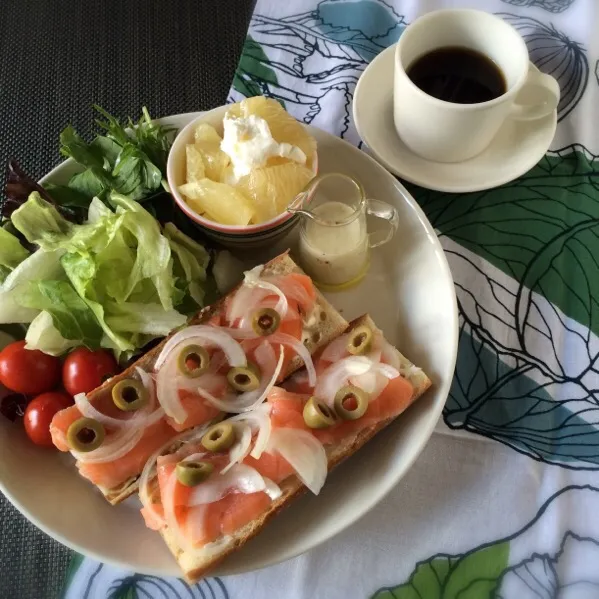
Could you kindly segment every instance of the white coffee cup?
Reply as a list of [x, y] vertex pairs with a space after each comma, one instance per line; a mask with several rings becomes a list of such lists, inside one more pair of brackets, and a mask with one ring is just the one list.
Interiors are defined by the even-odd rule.
[[[556, 109], [560, 96], [559, 85], [553, 77], [541, 73], [532, 66], [524, 40], [513, 27], [498, 17], [482, 11], [466, 9], [448, 9], [429, 13], [419, 18], [407, 27], [396, 46], [393, 101], [395, 128], [402, 141], [415, 153], [426, 159], [439, 162], [460, 162], [476, 156], [489, 145], [506, 119], [534, 120], [547, 116]], [[463, 47], [479, 52], [494, 61], [503, 74], [506, 84], [506, 92], [493, 100], [475, 104], [458, 104], [437, 99], [425, 93], [410, 80], [406, 72], [415, 60], [432, 51], [444, 47]]]

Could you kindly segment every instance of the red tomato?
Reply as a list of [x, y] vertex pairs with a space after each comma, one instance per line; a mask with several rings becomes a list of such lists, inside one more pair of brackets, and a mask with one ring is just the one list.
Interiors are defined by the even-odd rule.
[[34, 398], [28, 405], [24, 414], [24, 424], [27, 434], [33, 443], [42, 446], [49, 447], [53, 446], [50, 430], [50, 425], [53, 418], [56, 413], [61, 410], [67, 408], [73, 404], [73, 398], [66, 393], [61, 391], [44, 393]]
[[56, 357], [51, 356], [38, 350], [25, 350], [25, 341], [16, 341], [6, 346], [0, 353], [0, 382], [10, 390], [20, 393], [33, 395], [52, 390], [60, 380], [60, 360]]
[[71, 352], [65, 359], [62, 372], [63, 384], [66, 390], [73, 396], [79, 393], [87, 393], [99, 386], [108, 378], [118, 373], [118, 366], [112, 354], [105, 350], [92, 351], [84, 347], [79, 347]]

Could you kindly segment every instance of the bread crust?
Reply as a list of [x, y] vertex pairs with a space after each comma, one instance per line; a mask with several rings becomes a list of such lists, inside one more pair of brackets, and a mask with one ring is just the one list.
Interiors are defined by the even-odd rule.
[[[312, 317], [313, 323], [306, 323], [304, 330], [304, 344], [312, 355], [346, 330], [349, 324], [325, 298], [316, 290], [316, 300], [313, 315], [304, 315], [305, 321]], [[148, 372], [152, 370], [157, 359], [168, 339], [174, 335], [176, 330], [122, 372], [106, 381], [99, 387], [88, 394], [88, 399], [92, 404], [101, 397], [111, 393], [114, 386], [117, 382], [125, 378], [138, 378], [136, 371], [138, 367]], [[283, 275], [294, 273], [305, 274], [286, 252], [265, 263], [262, 274], [266, 276]], [[138, 491], [137, 476], [122, 483], [117, 487], [109, 489], [98, 486], [99, 490], [110, 504], [116, 505]], [[237, 291], [242, 286], [241, 282], [237, 287], [211, 305], [203, 308], [185, 327], [204, 323], [220, 313], [224, 309], [226, 298]], [[297, 355], [289, 364], [286, 372], [282, 374], [279, 380], [281, 381], [303, 366], [303, 361]]]
[[[229, 555], [239, 549], [259, 533], [274, 516], [307, 490], [301, 481], [295, 476], [291, 476], [281, 483], [282, 495], [271, 503], [268, 509], [258, 518], [244, 526], [233, 535], [230, 545], [226, 546], [218, 555], [213, 555], [203, 559], [198, 553], [189, 554], [178, 546], [174, 536], [168, 528], [162, 529], [160, 532], [169, 548], [177, 560], [184, 574], [185, 578], [190, 584], [195, 583], [211, 571]], [[326, 447], [329, 472], [335, 467], [354, 454], [365, 444], [401, 414], [397, 415], [379, 422], [344, 440], [337, 445]], [[413, 371], [405, 376], [412, 383], [414, 390], [405, 410], [431, 386], [430, 378], [419, 369], [411, 369], [412, 363], [399, 352], [403, 368], [407, 371]], [[361, 325], [369, 326], [373, 330], [378, 329], [368, 314], [350, 322], [349, 331]]]

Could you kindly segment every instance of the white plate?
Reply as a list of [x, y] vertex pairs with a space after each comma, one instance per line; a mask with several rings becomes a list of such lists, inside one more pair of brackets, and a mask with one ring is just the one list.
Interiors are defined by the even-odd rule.
[[506, 121], [491, 144], [480, 154], [471, 159], [458, 163], [440, 163], [427, 160], [413, 153], [402, 141], [396, 133], [393, 120], [393, 82], [395, 46], [391, 46], [377, 56], [360, 77], [353, 96], [353, 116], [358, 133], [371, 152], [387, 169], [408, 181], [429, 189], [457, 193], [477, 191], [493, 188], [513, 180], [525, 173], [539, 162], [549, 148], [555, 134], [557, 123], [557, 112], [535, 121], [516, 121], [510, 118]]
[[[354, 290], [328, 296], [349, 320], [368, 311], [390, 340], [429, 373], [434, 382], [433, 389], [347, 463], [333, 472], [319, 497], [303, 497], [283, 513], [242, 551], [232, 556], [219, 570], [220, 574], [238, 573], [271, 565], [305, 552], [337, 534], [371, 509], [403, 476], [426, 444], [440, 415], [450, 387], [457, 352], [457, 310], [452, 278], [442, 249], [431, 226], [420, 209], [401, 184], [372, 159], [346, 142], [317, 129], [309, 128], [319, 143], [320, 172], [344, 171], [362, 181], [368, 194], [394, 204], [400, 213], [400, 228], [394, 240], [374, 253], [371, 270], [364, 282]], [[87, 481], [78, 476], [69, 456], [36, 448], [27, 440], [21, 427], [0, 418], [0, 488], [15, 506], [38, 527], [65, 545], [99, 560], [138, 572], [159, 575], [180, 575], [176, 563], [159, 535], [144, 527], [137, 499], [133, 497], [117, 507], [111, 507]], [[64, 182], [74, 170], [72, 162], [67, 161], [52, 171], [43, 181]], [[163, 122], [180, 128], [198, 114], [188, 114], [165, 118]]]

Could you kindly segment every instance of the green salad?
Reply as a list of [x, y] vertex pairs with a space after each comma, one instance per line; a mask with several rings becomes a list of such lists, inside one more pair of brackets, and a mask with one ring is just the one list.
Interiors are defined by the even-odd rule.
[[135, 124], [129, 121], [126, 127], [99, 108], [104, 120], [97, 121], [103, 132], [88, 144], [69, 126], [61, 133], [61, 152], [75, 160], [81, 167], [65, 185], [40, 187], [13, 163], [1, 212], [0, 243], [0, 325], [25, 323], [27, 347], [57, 356], [76, 346], [111, 349], [122, 362], [153, 340], [182, 325], [204, 305], [206, 289], [213, 286], [207, 274], [209, 255], [204, 247], [183, 230], [165, 183], [166, 161], [174, 133], [154, 123], [144, 108], [142, 120]]

